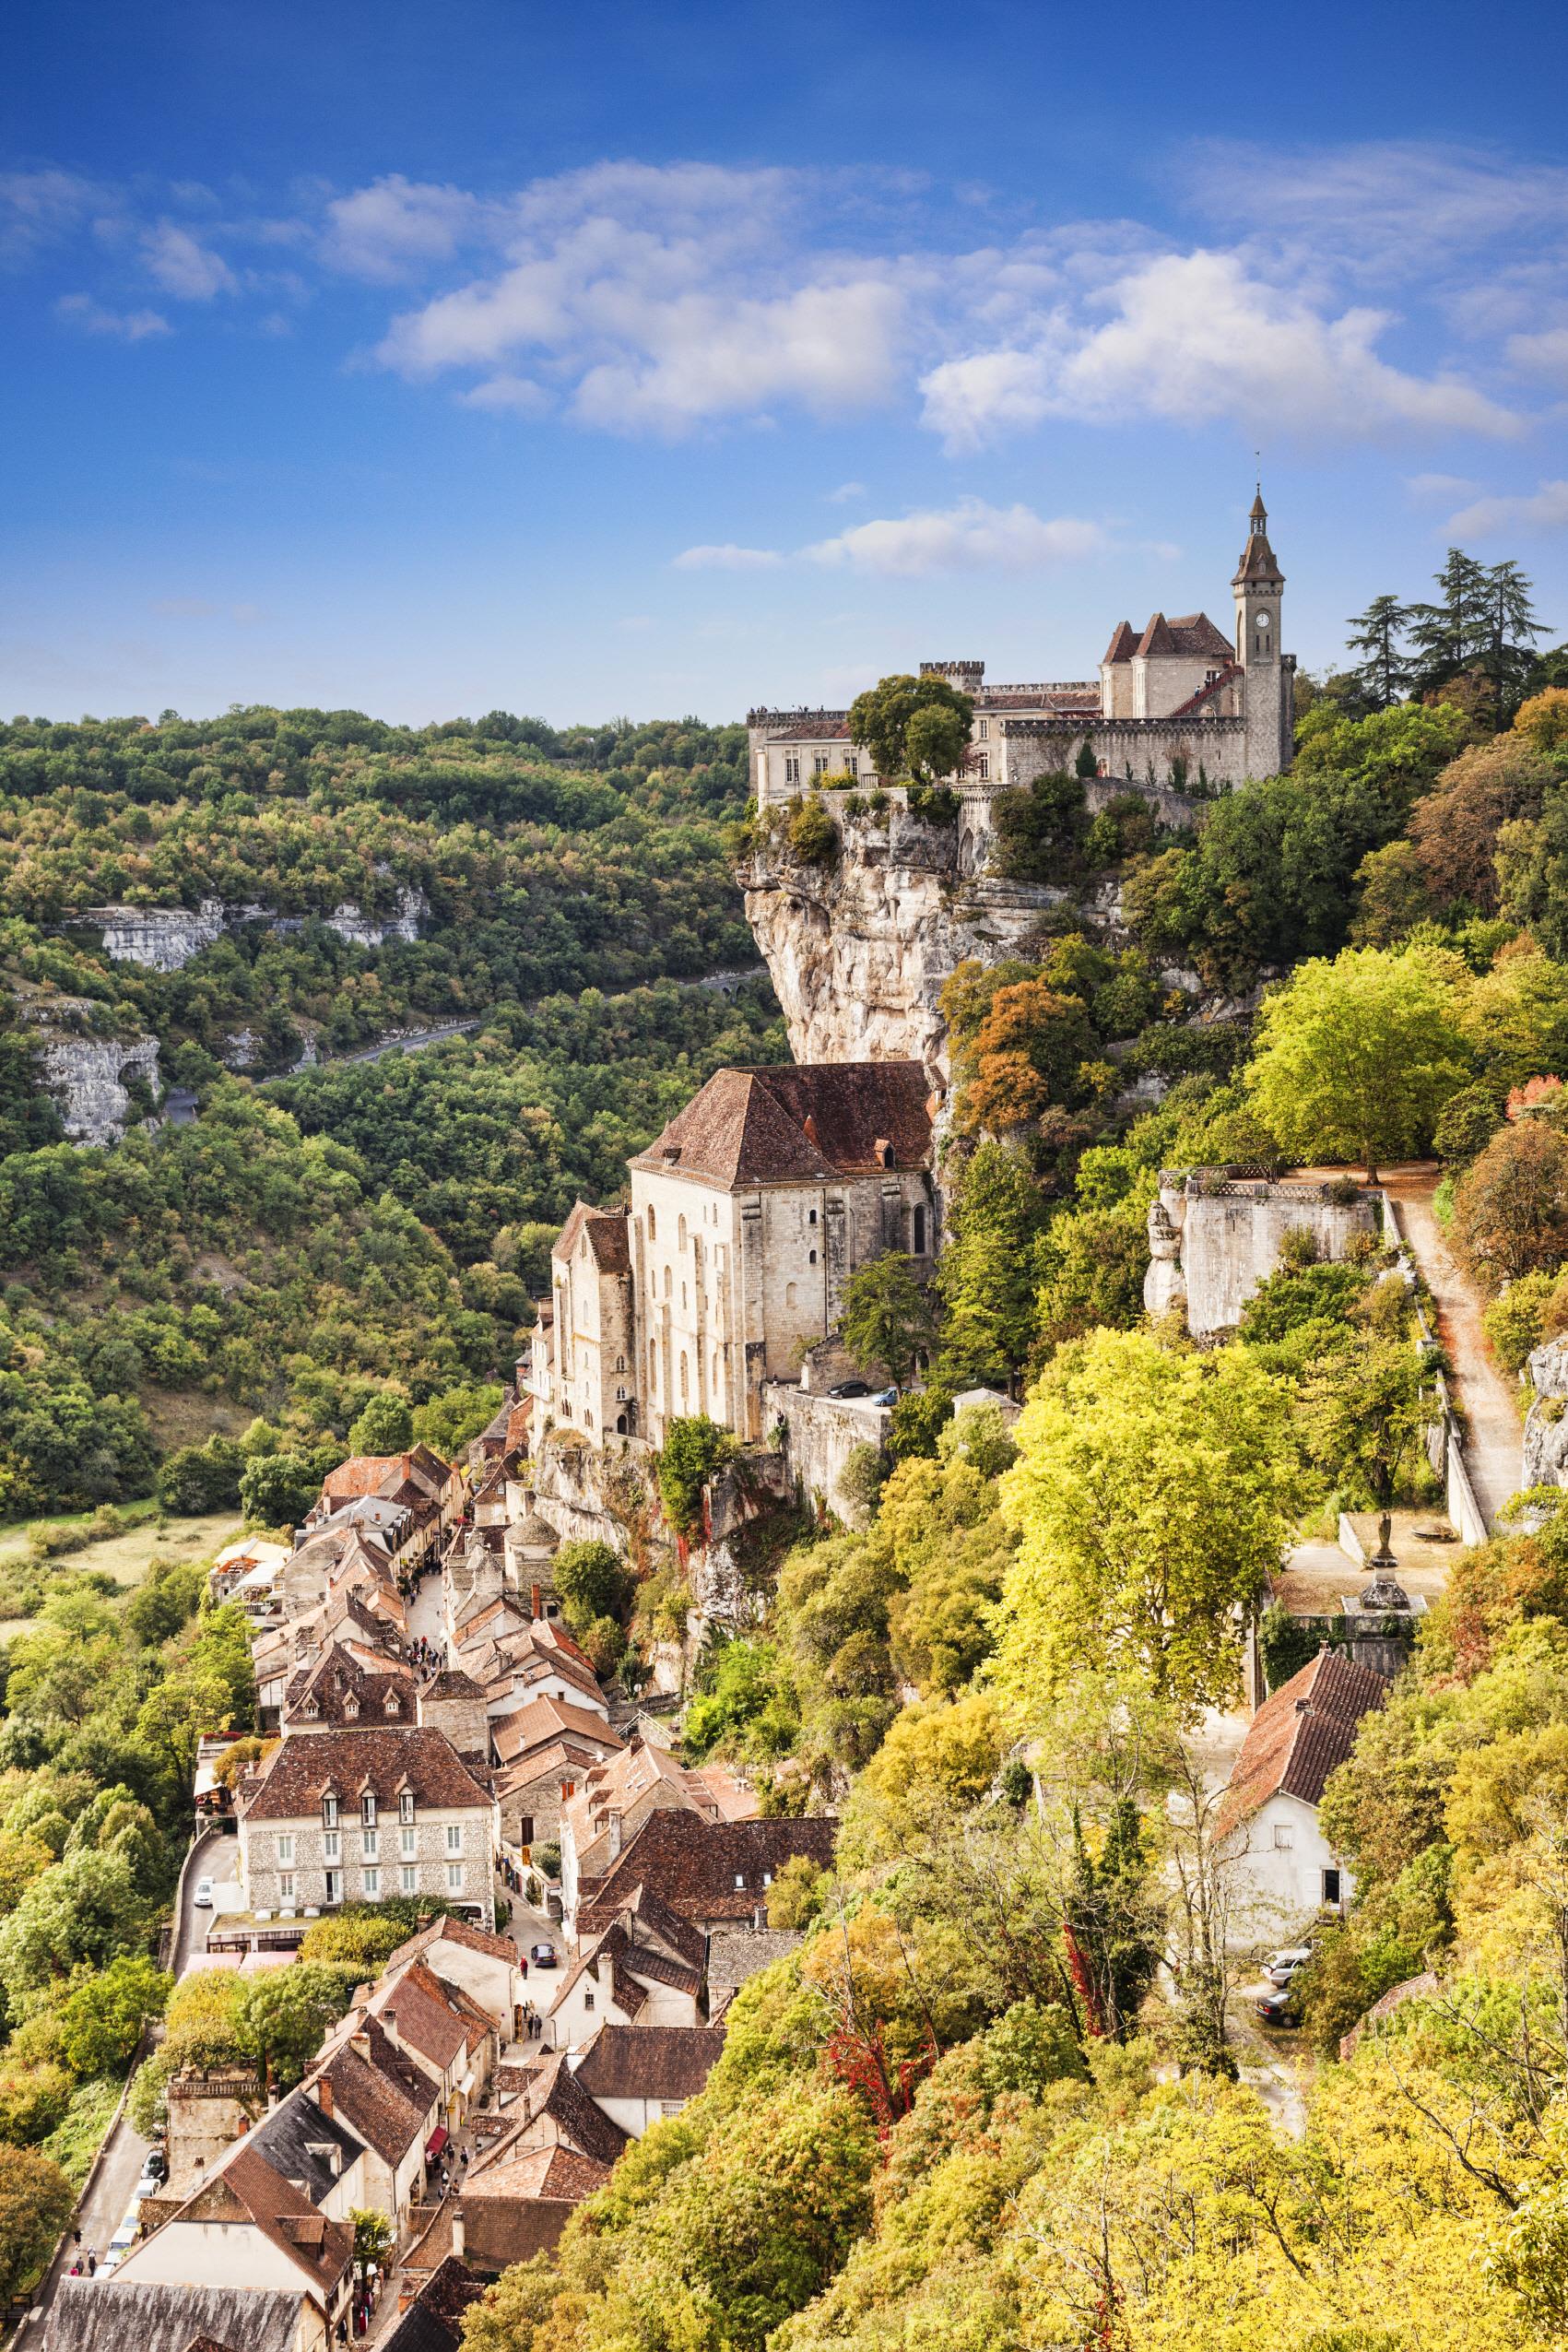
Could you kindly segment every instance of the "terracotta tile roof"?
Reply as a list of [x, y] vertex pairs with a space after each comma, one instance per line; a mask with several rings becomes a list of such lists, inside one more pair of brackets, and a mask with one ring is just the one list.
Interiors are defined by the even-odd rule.
[[559, 1743], [562, 1736], [593, 1742], [596, 1755], [610, 1755], [626, 1744], [604, 1717], [548, 1695], [531, 1701], [496, 1722], [493, 1736], [496, 1752], [503, 1762], [511, 1764]]
[[447, 1990], [417, 1959], [393, 1978], [384, 1976], [372, 1993], [368, 2011], [395, 2031], [397, 2044], [444, 2071], [489, 2028], [489, 2020], [477, 2028], [474, 2020], [462, 2013]]
[[517, 1949], [509, 1939], [482, 1931], [466, 1921], [443, 1916], [395, 1949], [385, 1964], [388, 1973], [403, 1961], [422, 1956], [443, 1941], [514, 1963]]
[[1167, 621], [1162, 612], [1152, 615], [1134, 652], [1146, 657], [1174, 657], [1231, 659], [1233, 650], [1229, 641], [1202, 612]]
[[1125, 619], [1115, 628], [1103, 659], [1107, 665], [1130, 661], [1138, 646], [1138, 637]]
[[750, 1921], [766, 1903], [765, 1875], [776, 1876], [789, 1859], [803, 1853], [823, 1868], [831, 1862], [837, 1825], [824, 1817], [714, 1822], [682, 1809], [664, 1807], [649, 1814], [578, 1914], [578, 1932], [588, 1934], [607, 1923], [631, 1898], [634, 1888], [646, 1885], [677, 1913], [690, 1921]]
[[319, 1813], [323, 1794], [332, 1791], [347, 1811], [367, 1791], [374, 1794], [383, 1812], [395, 1808], [399, 1792], [410, 1788], [419, 1808], [471, 1809], [489, 1806], [489, 1790], [458, 1756], [444, 1733], [430, 1727], [381, 1728], [289, 1733], [277, 1747], [243, 1807], [248, 1820], [296, 1819]]
[[575, 2080], [595, 2098], [689, 2099], [701, 2090], [724, 2046], [724, 2031], [702, 2027], [638, 2027], [607, 2024], [600, 2027], [575, 2066]]
[[[336, 2039], [307, 2081], [305, 2087], [320, 2104], [316, 2085], [324, 2077], [330, 2087], [334, 2109], [388, 2164], [395, 2167], [425, 2132], [439, 2099], [439, 2086], [424, 2070], [396, 2049], [383, 2027], [373, 2019], [360, 2019], [350, 2013]], [[356, 2044], [368, 2041], [369, 2055]]]
[[1338, 2051], [1341, 2062], [1348, 2062], [1368, 2028], [1381, 2022], [1409, 2000], [1429, 1997], [1438, 1992], [1440, 1980], [1435, 1971], [1426, 1970], [1392, 1987], [1375, 2002], [1340, 2039]]
[[603, 2186], [609, 2176], [609, 2167], [557, 2143], [513, 2157], [490, 2168], [482, 2164], [473, 2168], [465, 2185], [464, 2197], [508, 2196], [527, 2199], [556, 2199], [575, 2204]]
[[455, 2352], [461, 2342], [461, 2322], [464, 2311], [485, 2291], [482, 2283], [457, 2256], [448, 2253], [442, 2259], [389, 2334], [381, 2338], [381, 2352]]
[[409, 1452], [387, 1457], [367, 1456], [349, 1457], [323, 1480], [322, 1495], [338, 1501], [380, 1495], [389, 1477], [399, 1482], [407, 1478], [413, 1459]]
[[825, 717], [815, 724], [798, 725], [777, 731], [769, 729], [769, 740], [773, 743], [849, 741], [849, 727], [847, 717], [838, 720]]
[[421, 1698], [450, 1699], [483, 1696], [482, 1686], [460, 1668], [443, 1668], [435, 1672], [420, 1688]]
[[272, 2244], [289, 2254], [320, 2297], [329, 2299], [352, 2258], [353, 2230], [347, 2223], [328, 2220], [256, 2149], [242, 2143], [178, 2210], [173, 2221], [249, 2220]]
[[600, 1271], [623, 1276], [631, 1272], [629, 1211], [608, 1211], [596, 1210], [579, 1199], [552, 1248], [552, 1258], [568, 1260], [584, 1235]]
[[1234, 1766], [1217, 1818], [1217, 1835], [1226, 1835], [1272, 1796], [1280, 1793], [1316, 1806], [1329, 1773], [1349, 1757], [1362, 1716], [1384, 1706], [1389, 1685], [1382, 1676], [1326, 1645], [1316, 1657], [1267, 1698], [1255, 1718]]
[[[603, 2112], [584, 2087], [577, 2086], [563, 2052], [555, 2051], [531, 2071], [517, 2100], [523, 2110], [518, 2122], [483, 2161], [488, 2173], [491, 2160], [559, 2141], [597, 2163], [612, 2166], [628, 2144], [629, 2136]], [[485, 2175], [477, 2166], [471, 2169], [466, 2190]]]
[[884, 1166], [918, 1169], [928, 1163], [931, 1148], [929, 1090], [922, 1065], [911, 1060], [724, 1070], [716, 1073], [645, 1152], [631, 1163], [632, 1167], [696, 1176], [731, 1188], [875, 1173]]

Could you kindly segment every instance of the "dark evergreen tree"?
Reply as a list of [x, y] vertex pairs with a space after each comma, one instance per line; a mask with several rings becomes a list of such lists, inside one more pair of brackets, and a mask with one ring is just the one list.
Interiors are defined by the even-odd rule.
[[1411, 609], [1391, 593], [1376, 597], [1362, 614], [1350, 618], [1348, 647], [1362, 658], [1343, 676], [1353, 684], [1359, 701], [1370, 709], [1382, 709], [1403, 698], [1409, 689], [1412, 672], [1402, 641], [1411, 621]]

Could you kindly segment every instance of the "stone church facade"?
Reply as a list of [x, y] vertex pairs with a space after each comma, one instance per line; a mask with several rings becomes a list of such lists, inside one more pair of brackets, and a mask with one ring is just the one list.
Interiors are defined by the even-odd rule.
[[631, 1162], [631, 1208], [612, 1212], [576, 1207], [552, 1253], [552, 1298], [541, 1305], [528, 1365], [536, 1421], [576, 1429], [594, 1443], [632, 1436], [662, 1445], [670, 1420], [701, 1413], [752, 1441], [764, 1436], [763, 1384], [797, 1377], [803, 1357], [838, 1325], [850, 1277], [887, 1250], [910, 1255], [922, 1277], [933, 1271], [937, 1241], [929, 1085], [920, 1063], [891, 1061], [719, 1070], [645, 1152]]
[[[1281, 652], [1282, 574], [1269, 542], [1261, 491], [1250, 512], [1247, 540], [1232, 584], [1234, 612], [1230, 636], [1201, 611], [1172, 620], [1157, 612], [1139, 633], [1125, 620], [1116, 626], [1095, 680], [987, 685], [983, 660], [939, 660], [921, 663], [921, 674], [944, 676], [974, 701], [969, 755], [954, 784], [964, 800], [964, 833], [979, 847], [990, 831], [986, 802], [996, 791], [1026, 786], [1043, 774], [1072, 769], [1085, 742], [1095, 755], [1100, 777], [1121, 788], [1225, 787], [1287, 770], [1292, 751], [1294, 656]], [[869, 755], [851, 743], [848, 711], [756, 709], [748, 717], [752, 786], [760, 806], [786, 802], [808, 789], [815, 776], [846, 776], [865, 788], [878, 784]]]

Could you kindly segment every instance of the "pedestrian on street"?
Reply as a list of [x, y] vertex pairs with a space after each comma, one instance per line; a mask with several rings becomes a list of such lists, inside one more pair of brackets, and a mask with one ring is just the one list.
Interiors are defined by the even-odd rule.
[[89, 2249], [87, 2257], [87, 2267], [88, 2275], [95, 2275], [97, 2267], [97, 2260], [95, 2252]]

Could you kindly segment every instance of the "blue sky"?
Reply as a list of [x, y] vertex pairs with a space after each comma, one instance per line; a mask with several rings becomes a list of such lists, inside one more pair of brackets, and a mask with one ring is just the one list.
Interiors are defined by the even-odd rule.
[[1163, 6], [619, 5], [439, 0], [79, 0], [14, 21], [0, 110], [0, 408], [8, 560], [0, 568], [0, 711], [211, 713], [239, 700], [354, 705], [415, 721], [501, 706], [556, 719], [742, 713], [749, 702], [838, 701], [878, 672], [936, 656], [983, 656], [997, 679], [1085, 675], [1117, 620], [1206, 607], [1224, 623], [1257, 448], [1287, 589], [1286, 640], [1310, 666], [1338, 657], [1344, 618], [1383, 589], [1418, 596], [1450, 540], [1526, 563], [1558, 636], [1568, 637], [1568, 192], [1561, 7], [1347, 5], [1195, 15]]

